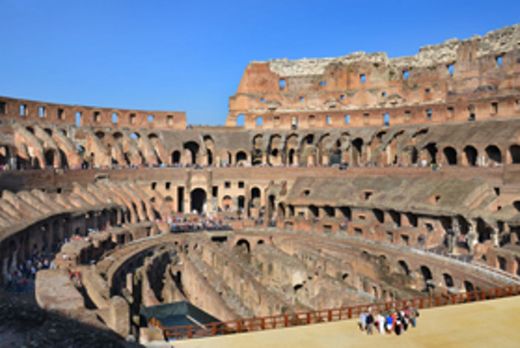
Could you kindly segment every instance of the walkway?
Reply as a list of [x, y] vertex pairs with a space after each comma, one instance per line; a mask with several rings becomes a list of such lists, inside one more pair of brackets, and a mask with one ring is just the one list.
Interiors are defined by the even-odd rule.
[[356, 320], [343, 321], [337, 322], [243, 334], [238, 334], [219, 337], [196, 339], [176, 342], [173, 346], [177, 348], [232, 348], [239, 347], [258, 348], [270, 347], [274, 348], [299, 347], [383, 347], [387, 348], [398, 347], [498, 347], [503, 348], [520, 346], [520, 296], [461, 305], [455, 305], [425, 310], [421, 312], [418, 327], [414, 329], [410, 329], [401, 336], [389, 335], [382, 335], [367, 336], [358, 330]]

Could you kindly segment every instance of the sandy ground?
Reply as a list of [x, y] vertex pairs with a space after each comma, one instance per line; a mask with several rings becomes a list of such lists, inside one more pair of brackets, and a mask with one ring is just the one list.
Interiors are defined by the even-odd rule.
[[490, 348], [520, 347], [520, 296], [510, 298], [460, 305], [449, 306], [422, 311], [419, 320], [417, 328], [412, 328], [400, 335], [382, 335], [376, 334], [369, 336], [359, 331], [356, 320], [344, 321], [260, 332], [174, 342], [172, 346], [182, 348], [199, 348], [270, 347], [294, 348], [301, 347], [383, 347], [387, 348], [394, 347], [483, 347]]

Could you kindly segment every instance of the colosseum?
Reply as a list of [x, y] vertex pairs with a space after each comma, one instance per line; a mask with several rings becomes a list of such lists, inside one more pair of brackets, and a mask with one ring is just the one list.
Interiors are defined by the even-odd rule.
[[410, 301], [423, 308], [520, 294], [520, 24], [478, 36], [422, 47], [415, 56], [389, 58], [386, 54], [357, 52], [337, 58], [253, 61], [246, 67], [235, 94], [229, 98], [229, 111], [224, 126], [190, 126], [183, 111], [132, 110], [71, 105], [0, 96], [0, 293], [10, 301], [32, 296], [39, 309], [109, 334], [116, 344], [137, 344], [261, 330], [354, 318], [364, 306], [393, 306]]

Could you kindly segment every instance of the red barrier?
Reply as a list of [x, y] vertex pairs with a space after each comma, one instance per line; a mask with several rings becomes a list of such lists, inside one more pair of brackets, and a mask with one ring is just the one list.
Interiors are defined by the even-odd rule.
[[379, 310], [399, 309], [411, 305], [421, 309], [492, 299], [520, 295], [520, 286], [507, 286], [507, 287], [473, 291], [460, 294], [444, 295], [417, 298], [406, 300], [355, 306], [317, 311], [289, 314], [285, 313], [280, 315], [263, 317], [242, 319], [229, 322], [210, 323], [204, 328], [190, 325], [186, 326], [163, 327], [153, 318], [148, 324], [161, 328], [166, 338], [185, 339], [223, 335], [244, 332], [248, 332], [294, 326], [305, 325], [327, 321], [329, 322], [346, 319], [351, 319], [357, 316], [363, 311], [367, 311], [369, 307]]

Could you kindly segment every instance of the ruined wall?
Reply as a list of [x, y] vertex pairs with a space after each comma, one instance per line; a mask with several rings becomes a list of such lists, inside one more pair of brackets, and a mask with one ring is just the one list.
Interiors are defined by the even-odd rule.
[[520, 38], [520, 26], [516, 25], [464, 40], [451, 39], [439, 45], [422, 47], [416, 56], [390, 58], [384, 53], [370, 53], [358, 52], [341, 57], [293, 60], [277, 59], [266, 62], [251, 62], [246, 69], [236, 94], [230, 98], [227, 125], [235, 125], [239, 116], [243, 115], [245, 128], [272, 129], [303, 129], [372, 126], [406, 124], [425, 124], [447, 122], [460, 122], [519, 116], [520, 112], [520, 85], [518, 77], [520, 70], [520, 51], [518, 45]]

